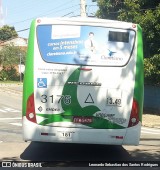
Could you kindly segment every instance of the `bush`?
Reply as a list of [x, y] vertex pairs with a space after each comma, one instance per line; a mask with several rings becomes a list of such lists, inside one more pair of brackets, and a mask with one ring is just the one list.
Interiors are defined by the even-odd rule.
[[7, 80], [11, 80], [15, 81], [19, 80], [19, 76], [16, 69], [13, 67], [6, 68], [4, 67], [0, 72], [0, 80], [4, 81]]
[[8, 80], [8, 75], [6, 71], [6, 69], [5, 71], [4, 69], [0, 71], [0, 80], [3, 81]]
[[157, 54], [150, 58], [145, 58], [144, 61], [144, 72], [145, 80], [145, 84], [156, 85], [160, 85], [160, 54]]

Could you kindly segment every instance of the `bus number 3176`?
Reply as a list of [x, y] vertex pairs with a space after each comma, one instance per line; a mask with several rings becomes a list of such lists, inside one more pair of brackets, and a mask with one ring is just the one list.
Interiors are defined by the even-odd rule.
[[[71, 104], [71, 96], [69, 95], [57, 95], [58, 98], [59, 96], [58, 103], [60, 103], [61, 101], [65, 102], [63, 103], [67, 105]], [[42, 95], [41, 96], [41, 102], [44, 103], [49, 103], [47, 102], [51, 103], [49, 102], [53, 103], [54, 101], [54, 96], [53, 95], [49, 96], [44, 94]]]

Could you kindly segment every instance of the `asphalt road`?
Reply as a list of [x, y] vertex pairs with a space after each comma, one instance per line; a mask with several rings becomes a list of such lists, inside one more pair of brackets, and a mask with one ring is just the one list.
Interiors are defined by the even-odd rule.
[[156, 163], [160, 162], [160, 130], [158, 129], [144, 128], [143, 126], [142, 131], [140, 145], [138, 146], [113, 146], [97, 145], [75, 144], [69, 144], [47, 143], [29, 142], [25, 143], [22, 138], [21, 110], [22, 96], [21, 92], [21, 88], [15, 90], [18, 92], [12, 92], [6, 91], [1, 89], [0, 92], [0, 161], [20, 161], [31, 161], [46, 162], [46, 166], [60, 167], [73, 166], [92, 166], [96, 162], [100, 163], [113, 162], [126, 162], [126, 161], [130, 162], [137, 161], [149, 163], [151, 161], [155, 161], [152, 163]]

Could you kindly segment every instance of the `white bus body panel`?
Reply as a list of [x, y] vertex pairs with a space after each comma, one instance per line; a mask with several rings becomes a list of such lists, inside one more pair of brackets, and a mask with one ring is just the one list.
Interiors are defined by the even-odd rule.
[[58, 127], [44, 126], [38, 125], [29, 121], [24, 117], [23, 118], [23, 139], [26, 141], [36, 141], [45, 142], [66, 143], [75, 143], [94, 144], [98, 144], [119, 145], [137, 145], [139, 144], [139, 140], [141, 128], [141, 123], [133, 127], [124, 129], [95, 129], [89, 128], [91, 129], [77, 128], [72, 128]]

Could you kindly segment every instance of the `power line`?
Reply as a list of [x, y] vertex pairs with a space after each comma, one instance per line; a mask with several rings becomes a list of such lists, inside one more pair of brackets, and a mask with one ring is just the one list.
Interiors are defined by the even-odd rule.
[[[54, 12], [58, 13], [57, 12], [61, 12], [61, 11], [64, 11], [68, 9], [73, 8], [79, 5], [75, 5], [67, 8], [63, 8], [63, 9], [56, 11], [54, 10]], [[53, 12], [48, 13], [41, 16], [46, 16], [46, 15], [49, 15], [52, 14]], [[53, 10], [52, 10], [53, 11]]]
[[17, 32], [23, 32], [29, 30], [31, 28], [27, 28], [25, 29], [24, 29], [16, 31]]
[[13, 24], [12, 25], [21, 23], [25, 22], [29, 20], [31, 20], [35, 18], [46, 16], [52, 14], [53, 12], [56, 13], [67, 10], [68, 9], [73, 8], [78, 5], [67, 7], [69, 8], [65, 8], [58, 10], [57, 9], [62, 7], [66, 5], [66, 4], [70, 4], [68, 3], [72, 1], [73, 0], [70, 0], [68, 1], [62, 5], [60, 5], [50, 10], [47, 11], [49, 12], [44, 13], [44, 12], [35, 16], [34, 16], [30, 18], [28, 18], [24, 20], [12, 23], [9, 24]]
[[[69, 2], [73, 2], [73, 0], [71, 0], [67, 1], [68, 2], [62, 4], [63, 5], [58, 5], [58, 6], [48, 11], [46, 11], [48, 12], [44, 14], [44, 12], [42, 15], [42, 13], [38, 15], [22, 20], [17, 22], [11, 23], [13, 25], [25, 22], [36, 18], [46, 16], [52, 14], [53, 12], [56, 13], [63, 11], [65, 11], [69, 9], [73, 9], [72, 8], [75, 10], [73, 10], [62, 16], [60, 17], [64, 17], [67, 16], [71, 14], [74, 14], [75, 11], [79, 11], [77, 10], [80, 9], [80, 8], [75, 9], [75, 7], [78, 6], [80, 7], [80, 4], [69, 6], [67, 9], [66, 7], [64, 8], [61, 7], [66, 6], [66, 4], [69, 4]], [[25, 28], [25, 29], [18, 30], [17, 32], [23, 32], [29, 30], [29, 28]], [[26, 3], [28, 4], [25, 4], [25, 9], [27, 5], [27, 9], [30, 5], [31, 6], [33, 7], [33, 4], [29, 3], [31, 4]], [[94, 6], [93, 4], [92, 6]], [[62, 9], [59, 9], [60, 8]]]
[[[51, 13], [47, 13], [42, 15], [33, 16], [35, 17], [30, 18], [20, 21], [14, 23], [10, 23], [14, 25], [15, 24], [17, 24], [25, 22], [36, 18], [46, 16], [51, 14], [54, 12], [49, 12]], [[56, 11], [52, 10], [53, 11], [57, 13], [58, 12], [66, 10], [74, 7], [79, 6], [77, 5], [74, 6], [66, 8]]]

